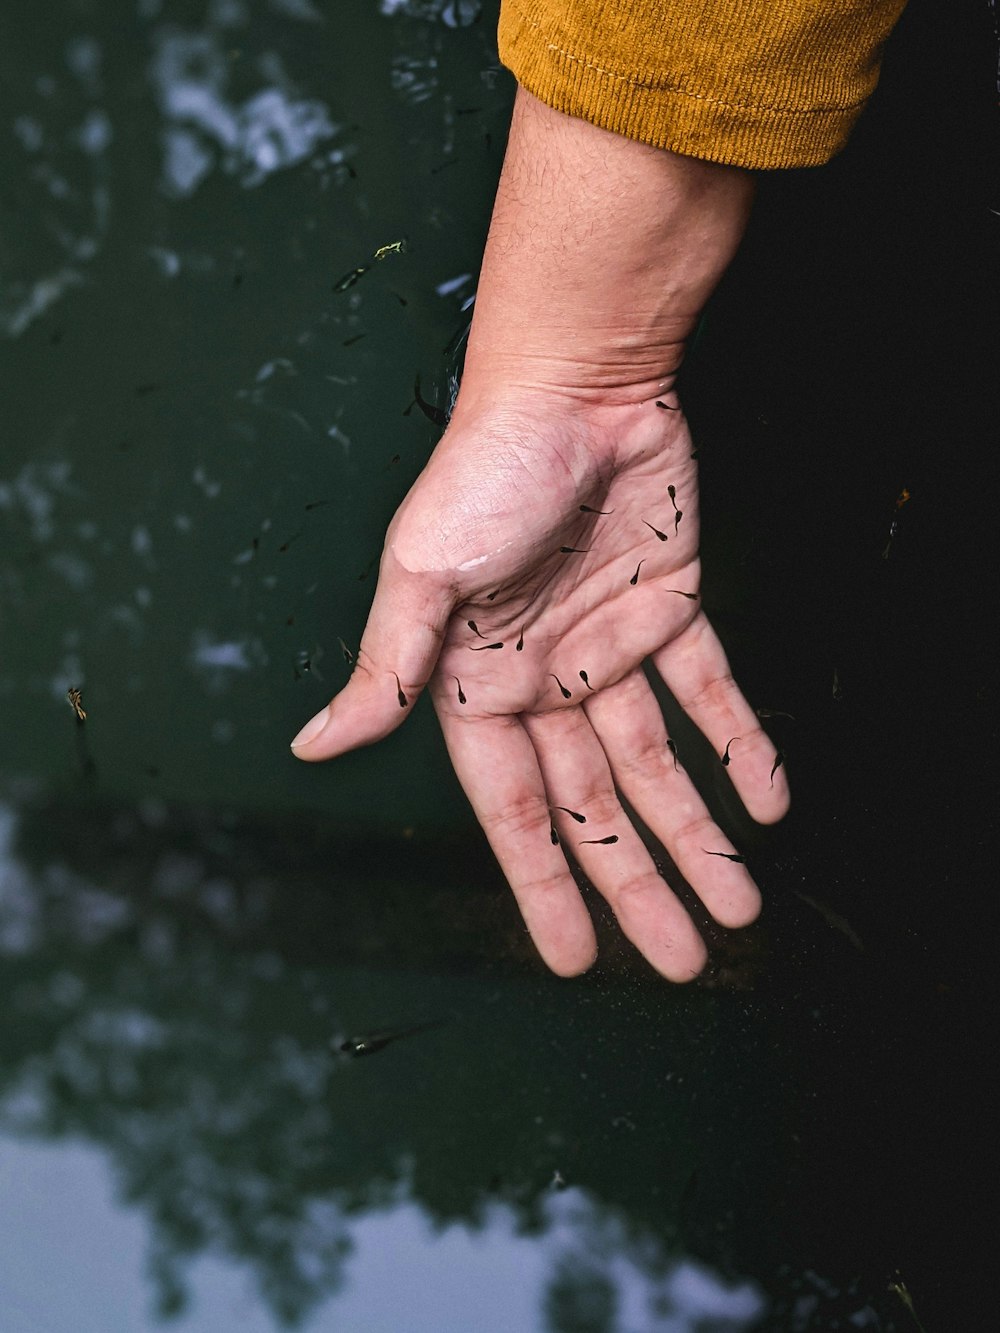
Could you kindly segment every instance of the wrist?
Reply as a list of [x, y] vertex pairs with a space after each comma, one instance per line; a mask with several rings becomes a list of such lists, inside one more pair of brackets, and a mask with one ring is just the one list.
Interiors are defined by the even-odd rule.
[[555, 111], [519, 90], [482, 268], [466, 363], [462, 395], [467, 399], [506, 388], [518, 394], [540, 392], [599, 402], [633, 401], [667, 390], [681, 362], [685, 340], [738, 246], [748, 218], [753, 188], [750, 173], [651, 148]]

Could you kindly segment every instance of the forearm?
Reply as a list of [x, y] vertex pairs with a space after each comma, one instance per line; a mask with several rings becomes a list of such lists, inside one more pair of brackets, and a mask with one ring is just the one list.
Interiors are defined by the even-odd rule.
[[637, 401], [660, 393], [679, 365], [686, 336], [736, 250], [748, 219], [753, 187], [750, 173], [651, 148], [554, 111], [519, 89], [483, 264], [466, 365], [462, 407], [482, 393], [558, 392], [594, 402]]

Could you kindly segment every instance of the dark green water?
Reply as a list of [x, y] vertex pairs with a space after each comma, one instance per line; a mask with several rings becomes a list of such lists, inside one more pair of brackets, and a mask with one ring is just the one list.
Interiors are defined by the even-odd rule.
[[[766, 894], [766, 914], [749, 933], [711, 932], [712, 969], [683, 991], [656, 980], [601, 917], [601, 962], [585, 980], [560, 983], [539, 965], [450, 771], [428, 709], [380, 747], [320, 768], [295, 764], [287, 740], [347, 676], [340, 643], [359, 639], [384, 525], [438, 436], [412, 393], [446, 407], [500, 161], [513, 85], [496, 63], [493, 9], [470, 0], [52, 0], [3, 0], [0, 45], [0, 1333], [268, 1333], [285, 1327], [354, 1333], [696, 1333], [852, 1329], [974, 1333], [996, 1327], [985, 1222], [996, 913], [995, 665], [988, 628], [996, 590], [997, 134], [988, 11], [914, 2], [889, 51], [882, 89], [845, 156], [825, 170], [764, 180], [747, 244], [714, 302], [682, 386], [704, 467], [706, 602], [753, 702], [794, 716], [776, 723], [793, 782], [794, 813], [765, 838], [729, 815]], [[79, 686], [88, 718], [78, 726], [65, 696]], [[406, 253], [370, 257], [405, 235]]]

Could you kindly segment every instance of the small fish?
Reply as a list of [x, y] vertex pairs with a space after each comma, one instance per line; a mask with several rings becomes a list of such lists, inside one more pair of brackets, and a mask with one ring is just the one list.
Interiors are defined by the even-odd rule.
[[611, 835], [596, 839], [581, 840], [580, 845], [612, 845], [619, 841], [618, 835]]
[[733, 737], [728, 743], [724, 753], [721, 758], [721, 762], [724, 767], [728, 767], [730, 762], [730, 752], [731, 746], [734, 742], [743, 739], [740, 737]]
[[721, 857], [736, 863], [744, 864], [746, 860], [745, 856], [735, 853], [730, 853], [722, 851], [711, 851], [707, 849], [701, 849], [706, 854]]
[[86, 722], [87, 714], [82, 704], [82, 691], [76, 687], [70, 687], [67, 692], [67, 698], [73, 709], [78, 723]]
[[665, 589], [665, 591], [679, 595], [689, 600], [698, 600], [700, 595], [699, 593], [693, 593], [678, 589], [671, 588], [669, 589]]
[[591, 548], [575, 548], [567, 546], [563, 546], [559, 548], [561, 554], [580, 553], [589, 553]]
[[784, 718], [794, 721], [794, 717], [786, 712], [764, 708], [757, 708], [755, 711], [758, 717], [762, 719], [777, 718]]
[[355, 659], [343, 639], [338, 637], [337, 641], [340, 647], [346, 663], [350, 666], [353, 665]]
[[614, 513], [614, 511], [602, 511], [585, 504], [581, 504], [579, 508], [581, 512], [597, 515], [607, 516]]
[[519, 638], [515, 646], [515, 651], [519, 652], [523, 651], [524, 643], [524, 627], [522, 627]]
[[655, 406], [661, 409], [671, 411], [680, 411], [680, 407], [674, 407], [667, 404], [661, 400], [655, 400]]
[[404, 1037], [415, 1035], [442, 1025], [440, 1020], [432, 1022], [427, 1022], [406, 1027], [378, 1031], [349, 1038], [339, 1044], [338, 1050], [355, 1058], [379, 1052], [392, 1042]]
[[580, 813], [574, 811], [568, 808], [556, 805], [549, 808], [554, 810], [558, 810], [567, 814], [575, 821], [582, 824], [587, 822], [586, 816]]
[[470, 619], [467, 622], [468, 627], [481, 639], [485, 639], [488, 637], [481, 633], [475, 621]]
[[572, 697], [571, 691], [566, 688], [554, 673], [549, 673], [556, 682], [564, 699], [568, 699]]
[[645, 563], [645, 560], [641, 560], [638, 565], [635, 572], [629, 581], [631, 586], [636, 586], [637, 584], [642, 563]]
[[470, 651], [498, 650], [503, 648], [503, 642], [496, 642], [474, 646], [470, 645]]
[[397, 685], [397, 696], [400, 708], [405, 708], [408, 706], [409, 700], [403, 691], [397, 674], [393, 672]]
[[646, 520], [641, 521], [650, 529], [661, 542], [664, 542], [668, 540], [668, 535], [655, 527]]
[[443, 427], [448, 424], [448, 414], [422, 397], [420, 386], [420, 376], [417, 372], [414, 382], [414, 400], [425, 416], [437, 425]]
[[373, 259], [377, 261], [381, 261], [391, 254], [404, 254], [408, 248], [406, 237], [391, 242], [377, 248], [373, 254]]
[[803, 893], [798, 890], [793, 890], [797, 897], [817, 912], [830, 927], [841, 932], [858, 952], [864, 952], [864, 945], [857, 933], [846, 919], [835, 912], [826, 904]]
[[588, 689], [589, 690], [593, 691], [593, 686], [590, 684], [587, 672], [584, 670], [580, 670], [578, 674], [580, 678]]
[[676, 743], [672, 738], [668, 738], [666, 743], [668, 749], [672, 756], [675, 772], [679, 771], [678, 762], [678, 751]]
[[336, 282], [332, 288], [332, 293], [340, 293], [347, 290], [355, 284], [370, 268], [371, 264], [364, 264], [351, 270]]
[[453, 676], [457, 684], [457, 698], [460, 705], [464, 705], [467, 703], [467, 699], [464, 693], [459, 679], [457, 676]]
[[773, 789], [773, 778], [779, 767], [783, 766], [784, 760], [784, 756], [781, 751], [777, 751], [774, 760], [770, 774], [771, 786]]

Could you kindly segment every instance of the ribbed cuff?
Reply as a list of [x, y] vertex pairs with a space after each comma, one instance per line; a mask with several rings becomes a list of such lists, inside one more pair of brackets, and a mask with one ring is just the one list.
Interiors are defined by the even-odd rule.
[[843, 147], [877, 81], [881, 47], [906, 0], [752, 0], [633, 0], [627, 5], [607, 0], [503, 0], [498, 37], [501, 60], [529, 92], [552, 108], [653, 146], [719, 163], [759, 169], [812, 166], [825, 162]]

